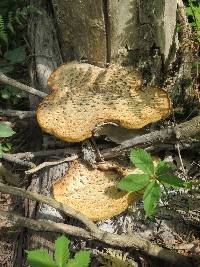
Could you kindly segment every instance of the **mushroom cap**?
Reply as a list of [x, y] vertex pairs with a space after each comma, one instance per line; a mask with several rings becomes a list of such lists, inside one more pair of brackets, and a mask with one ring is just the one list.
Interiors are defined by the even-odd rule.
[[[92, 169], [88, 169], [87, 165], [79, 160], [75, 160], [71, 165], [67, 173], [64, 178], [54, 183], [53, 188], [53, 192], [54, 198], [58, 201], [71, 207], [79, 211], [90, 219], [94, 221], [98, 221], [107, 219], [119, 214], [125, 210], [126, 210], [129, 205], [141, 195], [138, 193], [130, 193], [119, 191], [116, 186], [117, 182], [123, 177], [122, 173], [115, 168], [111, 168], [107, 170]], [[124, 175], [132, 173], [142, 173], [139, 169], [131, 167], [131, 169], [127, 169], [124, 171]]]
[[52, 73], [48, 81], [48, 85], [52, 88], [52, 92], [48, 96], [44, 98], [37, 111], [37, 120], [42, 129], [48, 133], [52, 134], [61, 139], [66, 141], [79, 142], [92, 136], [93, 131], [96, 126], [106, 123], [115, 123], [129, 129], [137, 129], [151, 123], [167, 117], [170, 113], [171, 109], [171, 103], [167, 93], [159, 87], [152, 87], [142, 88], [142, 80], [138, 71], [133, 66], [123, 67], [116, 65], [110, 65], [107, 69], [83, 63], [72, 62], [61, 66]]

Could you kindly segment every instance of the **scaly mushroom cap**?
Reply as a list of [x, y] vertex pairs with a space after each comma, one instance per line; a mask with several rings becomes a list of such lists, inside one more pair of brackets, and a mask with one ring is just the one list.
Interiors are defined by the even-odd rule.
[[[77, 160], [72, 163], [65, 177], [53, 184], [53, 192], [54, 198], [58, 201], [71, 207], [79, 211], [90, 219], [94, 221], [98, 221], [107, 219], [119, 214], [125, 210], [126, 210], [129, 205], [141, 195], [137, 193], [130, 193], [119, 191], [116, 186], [117, 182], [123, 177], [122, 173], [115, 168], [111, 168], [105, 171], [100, 170], [96, 169], [90, 169], [81, 161]], [[141, 173], [141, 171], [136, 168], [132, 168], [124, 171], [124, 175], [132, 173]]]
[[171, 104], [167, 93], [163, 90], [157, 87], [149, 87], [145, 89], [141, 87], [142, 82], [140, 74], [132, 67], [123, 67], [116, 65], [112, 65], [105, 69], [88, 64], [82, 63], [72, 62], [61, 66], [51, 74], [48, 84], [53, 90], [41, 103], [37, 111], [37, 120], [42, 129], [48, 133], [52, 134], [61, 139], [67, 141], [78, 142], [86, 139], [92, 136], [92, 132], [96, 126], [105, 123], [114, 122], [126, 128], [141, 128], [148, 124], [167, 117], [170, 113], [171, 109]]

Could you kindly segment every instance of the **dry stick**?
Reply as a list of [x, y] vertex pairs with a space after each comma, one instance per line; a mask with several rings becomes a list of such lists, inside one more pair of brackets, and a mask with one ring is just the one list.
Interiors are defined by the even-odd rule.
[[22, 153], [12, 154], [13, 156], [19, 159], [25, 158], [28, 159], [32, 159], [38, 157], [55, 156], [60, 155], [64, 155], [62, 156], [69, 154], [75, 154], [80, 152], [80, 148], [78, 147], [68, 147], [70, 148], [58, 149], [44, 150], [33, 152], [26, 152]]
[[111, 149], [105, 149], [101, 151], [101, 155], [106, 159], [112, 158], [117, 156], [122, 153], [126, 150], [136, 146], [150, 146], [156, 143], [161, 143], [165, 142], [174, 138], [176, 140], [187, 140], [192, 136], [198, 134], [200, 131], [200, 116], [196, 116], [191, 120], [180, 124], [175, 126], [174, 128], [172, 127], [158, 131], [153, 131], [155, 132], [150, 133], [130, 139], [121, 143], [121, 145]]
[[0, 109], [0, 115], [2, 115], [8, 117], [19, 117], [19, 119], [21, 119], [30, 118], [35, 116], [35, 112], [33, 111], [26, 111], [12, 110], [8, 109], [4, 110]]
[[79, 227], [69, 225], [61, 223], [57, 223], [47, 220], [35, 220], [27, 218], [11, 213], [3, 211], [0, 211], [0, 219], [9, 221], [20, 227], [26, 227], [38, 231], [58, 232], [80, 237], [87, 239], [98, 240], [109, 245], [120, 247], [131, 247], [143, 251], [147, 254], [161, 259], [177, 266], [191, 267], [193, 266], [191, 258], [184, 256], [172, 251], [163, 248], [155, 244], [153, 244], [149, 241], [141, 238], [135, 235], [123, 235], [111, 234], [104, 231], [98, 229], [98, 232], [94, 231], [93, 233], [87, 231]]
[[26, 85], [13, 79], [8, 77], [1, 72], [0, 73], [0, 81], [7, 84], [17, 88], [24, 91], [28, 92], [30, 94], [38, 96], [42, 98], [46, 96], [47, 96], [47, 94], [41, 91], [37, 90], [36, 89]]
[[11, 154], [7, 153], [3, 153], [2, 158], [7, 161], [17, 164], [19, 164], [19, 165], [31, 168], [35, 168], [37, 166], [34, 163], [27, 161], [22, 160], [16, 157]]
[[35, 192], [31, 192], [21, 188], [9, 186], [4, 184], [0, 182], [0, 192], [10, 194], [24, 198], [26, 198], [30, 199], [34, 201], [38, 201], [42, 203], [46, 204], [52, 207], [61, 211], [68, 216], [75, 218], [80, 221], [93, 232], [95, 231], [99, 232], [100, 231], [95, 224], [82, 214], [74, 209], [59, 202], [49, 197], [44, 196]]
[[44, 162], [40, 164], [34, 168], [31, 169], [27, 171], [24, 172], [27, 174], [32, 174], [37, 172], [42, 169], [46, 167], [48, 167], [64, 163], [65, 162], [69, 162], [74, 160], [78, 158], [80, 156], [76, 155], [72, 155], [71, 157], [67, 157], [67, 158], [55, 161], [48, 162]]

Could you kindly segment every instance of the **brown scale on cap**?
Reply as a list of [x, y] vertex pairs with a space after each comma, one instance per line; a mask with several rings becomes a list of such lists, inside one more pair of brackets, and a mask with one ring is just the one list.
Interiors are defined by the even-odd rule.
[[141, 88], [142, 80], [139, 72], [132, 67], [123, 67], [116, 65], [112, 65], [105, 69], [88, 64], [82, 63], [72, 62], [61, 66], [51, 74], [48, 84], [53, 90], [41, 103], [37, 111], [37, 116], [38, 122], [42, 129], [48, 133], [52, 134], [61, 139], [66, 141], [77, 142], [84, 140], [92, 136], [92, 132], [98, 124], [113, 122], [123, 127], [131, 129], [136, 129], [141, 128], [150, 123], [158, 121], [165, 118], [170, 114], [171, 108], [171, 103], [167, 93], [159, 87], [153, 87]]
[[132, 173], [142, 173], [137, 168], [123, 169], [116, 165], [109, 166], [107, 165], [104, 167], [103, 165], [101, 169], [89, 169], [84, 163], [78, 160], [71, 164], [69, 169], [67, 173], [63, 179], [56, 182], [53, 186], [53, 190], [54, 198], [58, 201], [71, 207], [79, 211], [90, 219], [94, 221], [98, 221], [107, 219], [119, 214], [127, 209], [130, 204], [139, 197], [140, 197], [140, 193], [131, 193], [123, 192], [118, 190], [116, 185], [119, 180], [125, 175]]

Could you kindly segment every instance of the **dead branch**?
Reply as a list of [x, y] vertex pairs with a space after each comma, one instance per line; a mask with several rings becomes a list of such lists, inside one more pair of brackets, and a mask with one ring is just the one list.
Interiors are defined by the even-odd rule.
[[32, 174], [37, 172], [42, 169], [46, 167], [48, 167], [64, 163], [65, 162], [69, 162], [74, 160], [78, 158], [78, 155], [73, 155], [73, 156], [65, 158], [66, 159], [63, 159], [55, 161], [48, 162], [44, 162], [40, 164], [34, 168], [31, 169], [27, 171], [24, 172], [27, 174]]
[[17, 88], [24, 91], [28, 92], [30, 94], [38, 96], [42, 98], [46, 96], [47, 96], [47, 94], [41, 91], [37, 90], [36, 89], [26, 85], [13, 79], [8, 77], [1, 72], [0, 73], [0, 81], [7, 84]]
[[181, 255], [177, 253], [163, 248], [155, 244], [153, 244], [149, 241], [141, 238], [135, 235], [121, 235], [111, 234], [104, 231], [98, 229], [98, 232], [95, 231], [91, 233], [79, 227], [69, 225], [61, 223], [57, 223], [47, 220], [35, 220], [27, 218], [11, 213], [3, 211], [0, 211], [0, 219], [10, 221], [16, 225], [22, 227], [26, 227], [38, 231], [43, 231], [64, 233], [70, 235], [81, 237], [85, 239], [98, 240], [109, 245], [120, 247], [132, 247], [140, 250], [151, 256], [156, 257], [175, 265], [176, 266], [180, 266], [191, 267], [193, 266], [192, 259], [188, 257]]
[[27, 191], [27, 190], [16, 187], [9, 186], [4, 184], [0, 182], [0, 192], [10, 194], [24, 198], [26, 198], [30, 199], [34, 201], [38, 201], [40, 202], [48, 205], [63, 212], [66, 215], [75, 218], [83, 223], [90, 231], [95, 232], [97, 231], [98, 232], [99, 230], [95, 224], [86, 217], [79, 212], [72, 208], [62, 204], [63, 203], [58, 202], [55, 200], [49, 197], [33, 192]]
[[19, 119], [21, 119], [30, 118], [35, 116], [35, 112], [33, 111], [24, 111], [12, 110], [8, 109], [4, 110], [0, 109], [0, 115], [8, 117], [19, 117]]
[[144, 147], [151, 146], [157, 143], [162, 143], [173, 139], [178, 141], [183, 140], [187, 140], [200, 132], [200, 116], [195, 116], [192, 120], [179, 124], [174, 127], [170, 127], [167, 129], [156, 131], [140, 136], [138, 136], [132, 139], [125, 141], [118, 146], [114, 148], [110, 149], [106, 149], [101, 151], [101, 155], [106, 159], [113, 158], [127, 150], [133, 147], [142, 146]]
[[2, 158], [7, 161], [12, 162], [12, 163], [17, 164], [22, 166], [31, 168], [35, 168], [37, 166], [33, 163], [25, 160], [22, 160], [16, 157], [12, 154], [7, 153], [3, 153]]
[[[73, 154], [79, 153], [80, 152], [80, 148], [76, 147], [69, 147], [67, 148], [61, 149], [43, 150], [35, 152], [28, 152], [12, 154], [12, 156], [18, 159], [30, 159], [28, 160], [39, 157], [53, 156], [57, 156], [61, 155], [63, 156]], [[3, 154], [5, 155], [9, 155], [11, 154], [5, 153]]]

